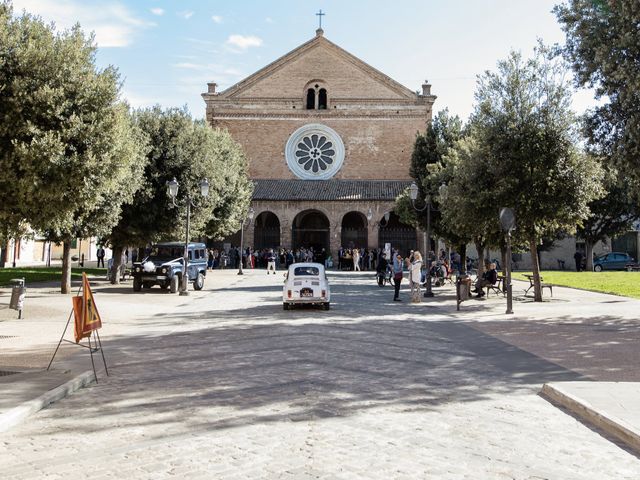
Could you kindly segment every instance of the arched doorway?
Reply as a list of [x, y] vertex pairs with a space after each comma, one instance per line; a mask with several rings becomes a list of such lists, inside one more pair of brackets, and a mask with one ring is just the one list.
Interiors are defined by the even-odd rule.
[[417, 249], [417, 237], [415, 228], [401, 222], [399, 217], [392, 211], [387, 222], [383, 217], [380, 221], [380, 225], [378, 239], [379, 247], [384, 248], [385, 243], [390, 243], [392, 249], [396, 249], [403, 255], [407, 255], [409, 251]]
[[368, 248], [368, 242], [367, 221], [365, 215], [355, 210], [344, 215], [341, 226], [341, 245], [345, 248]]
[[324, 249], [329, 251], [329, 236], [330, 224], [328, 219], [322, 212], [315, 210], [307, 210], [298, 214], [293, 221], [292, 230], [292, 246], [294, 249], [303, 247], [306, 248], [312, 248], [317, 255]]
[[257, 216], [254, 223], [254, 249], [272, 248], [280, 247], [280, 223], [278, 218], [273, 212], [266, 211]]

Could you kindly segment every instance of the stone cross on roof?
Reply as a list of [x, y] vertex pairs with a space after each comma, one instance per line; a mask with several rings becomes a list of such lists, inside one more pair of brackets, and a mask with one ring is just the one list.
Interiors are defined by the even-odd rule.
[[322, 16], [326, 15], [327, 14], [323, 13], [321, 9], [320, 9], [318, 13], [314, 14], [319, 17], [319, 28], [321, 31], [322, 27]]

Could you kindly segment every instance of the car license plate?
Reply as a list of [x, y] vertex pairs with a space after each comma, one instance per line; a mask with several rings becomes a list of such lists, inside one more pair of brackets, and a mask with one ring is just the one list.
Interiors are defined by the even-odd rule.
[[311, 289], [302, 289], [300, 292], [300, 296], [303, 297], [313, 297], [313, 290]]

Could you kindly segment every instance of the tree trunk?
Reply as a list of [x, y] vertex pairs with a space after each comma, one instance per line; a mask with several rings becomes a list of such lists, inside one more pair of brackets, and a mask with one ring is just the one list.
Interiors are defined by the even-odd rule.
[[587, 240], [585, 240], [585, 244], [586, 266], [586, 271], [593, 271], [593, 243]]
[[530, 246], [530, 250], [532, 265], [532, 270], [534, 278], [534, 302], [542, 302], [542, 297], [540, 275], [539, 265], [538, 261], [537, 242], [535, 236], [530, 238], [529, 242]]
[[462, 274], [466, 274], [466, 264], [467, 260], [466, 251], [466, 244], [462, 243], [459, 247], [460, 263], [460, 273]]
[[63, 243], [62, 269], [61, 290], [61, 294], [69, 294], [71, 290], [71, 240], [64, 240]]
[[481, 278], [483, 273], [484, 273], [484, 258], [483, 260], [484, 252], [484, 245], [481, 241], [475, 240], [474, 241], [474, 242], [478, 256], [478, 260], [477, 275], [478, 278]]
[[123, 247], [117, 246], [112, 247], [112, 267], [110, 272], [109, 272], [111, 284], [120, 284], [120, 268], [122, 263], [122, 259]]
[[510, 261], [510, 259], [507, 259], [507, 252], [506, 245], [503, 244], [500, 248], [501, 254], [501, 270], [503, 275], [507, 274], [506, 273], [507, 265], [507, 261]]

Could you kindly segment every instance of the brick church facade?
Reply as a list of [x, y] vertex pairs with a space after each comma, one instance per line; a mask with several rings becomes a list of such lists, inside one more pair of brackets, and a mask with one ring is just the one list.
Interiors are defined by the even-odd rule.
[[383, 247], [386, 241], [404, 250], [417, 247], [417, 231], [405, 225], [391, 212], [396, 196], [411, 183], [410, 162], [416, 132], [424, 131], [431, 118], [435, 96], [431, 95], [429, 83], [422, 84], [422, 93], [413, 92], [326, 39], [319, 28], [314, 38], [224, 91], [218, 93], [214, 82], [208, 83], [208, 91], [202, 95], [206, 103], [206, 119], [212, 127], [226, 129], [243, 148], [248, 158], [249, 175], [256, 185], [251, 205], [255, 212], [254, 222], [245, 228], [245, 244], [260, 248], [281, 246], [287, 248], [309, 247], [330, 249], [334, 256], [340, 246], [372, 248]]

